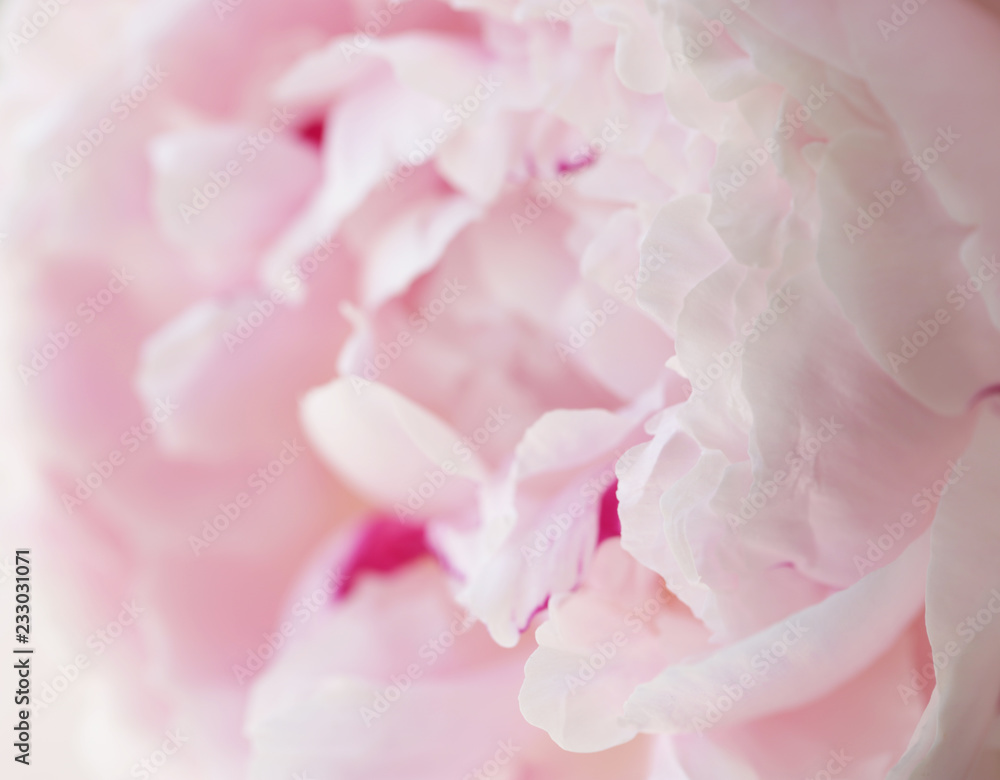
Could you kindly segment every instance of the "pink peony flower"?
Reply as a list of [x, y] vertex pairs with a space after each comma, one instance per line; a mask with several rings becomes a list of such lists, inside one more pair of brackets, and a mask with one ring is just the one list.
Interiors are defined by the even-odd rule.
[[5, 7], [0, 140], [0, 250], [6, 255], [8, 380], [5, 523], [15, 548], [32, 547], [39, 617], [33, 762], [45, 776], [260, 778], [616, 777], [639, 780], [992, 778], [1000, 766], [996, 490], [1000, 325], [987, 79], [1000, 22], [989, 4], [785, 4], [770, 0], [467, 0], [146, 2], [54, 1]]

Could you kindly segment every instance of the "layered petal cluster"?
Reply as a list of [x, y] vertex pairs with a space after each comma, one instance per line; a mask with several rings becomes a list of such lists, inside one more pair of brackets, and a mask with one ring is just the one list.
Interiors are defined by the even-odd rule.
[[[289, 595], [325, 537], [382, 515], [426, 539], [439, 573], [414, 580], [417, 602], [441, 591], [483, 624], [495, 647], [512, 647], [552, 594], [577, 587], [600, 539], [617, 533], [614, 463], [642, 434], [642, 421], [683, 387], [663, 366], [672, 353], [670, 338], [638, 306], [640, 241], [659, 207], [702, 184], [704, 155], [692, 131], [675, 122], [633, 50], [626, 79], [618, 75], [637, 28], [652, 22], [639, 5], [624, 19], [609, 11], [575, 6], [573, 26], [547, 18], [548, 7], [455, 6], [432, 0], [387, 3], [219, 2], [59, 3], [43, 15], [27, 2], [5, 6], [2, 232], [15, 305], [12, 369], [25, 430], [22, 452], [41, 482], [30, 525], [76, 592], [55, 610], [66, 644], [53, 652], [53, 671], [82, 656], [87, 672], [50, 710], [102, 700], [98, 730], [147, 743], [177, 727], [193, 736], [164, 773], [221, 777], [267, 772], [270, 717], [244, 735], [244, 713], [258, 671], [283, 649], [282, 616], [296, 612]], [[80, 747], [99, 777], [133, 770], [144, 748], [93, 752]], [[310, 605], [352, 602], [368, 591], [338, 593], [329, 581]], [[506, 716], [517, 715], [518, 678], [505, 682]], [[359, 612], [376, 626], [394, 621], [373, 603]], [[372, 777], [381, 758], [364, 750], [357, 773]], [[609, 764], [570, 756], [565, 760], [599, 774]], [[430, 776], [448, 768], [443, 751], [421, 771]], [[112, 643], [92, 639], [123, 615]], [[482, 723], [483, 745], [510, 737]], [[503, 661], [515, 673], [521, 647]]]
[[[528, 667], [521, 697], [525, 715], [570, 749], [599, 750], [643, 732], [671, 735], [684, 776], [795, 778], [826, 772], [861, 778], [993, 777], [997, 767], [998, 688], [987, 655], [995, 651], [996, 574], [984, 558], [993, 545], [997, 467], [985, 450], [997, 421], [997, 246], [990, 240], [994, 157], [981, 139], [981, 104], [969, 95], [983, 82], [1000, 27], [989, 9], [970, 3], [942, 6], [865, 4], [661, 3], [656, 11], [671, 68], [664, 92], [673, 113], [717, 144], [709, 192], [662, 208], [644, 242], [672, 253], [670, 265], [654, 269], [639, 301], [673, 339], [676, 354], [668, 364], [690, 383], [689, 397], [648, 421], [649, 441], [628, 452], [618, 465], [622, 548], [657, 573], [710, 637], [691, 649], [686, 629], [676, 628], [656, 646], [641, 632], [579, 692], [576, 678], [601, 659], [599, 650], [647, 596], [593, 585], [554, 605]], [[581, 644], [576, 638], [594, 598], [611, 598], [618, 604], [604, 630]], [[962, 39], [974, 48], [947, 66], [927, 65], [927, 51]], [[647, 642], [655, 662], [647, 666], [623, 660]]]
[[[32, 536], [75, 590], [54, 613], [66, 643], [51, 653], [52, 683], [85, 653], [77, 685], [38, 711], [53, 723], [72, 705], [101, 712], [95, 732], [154, 746], [167, 734], [190, 733], [161, 776], [282, 778], [613, 777], [628, 780], [785, 780], [838, 775], [865, 780], [994, 777], [1000, 762], [1000, 579], [995, 573], [1000, 475], [1000, 272], [989, 79], [1000, 51], [1000, 13], [989, 3], [720, 0], [163, 0], [35, 4], [13, 0], [4, 7], [0, 113], [0, 239], [10, 290], [11, 405], [31, 498], [12, 529]], [[96, 777], [136, 776], [144, 748], [79, 748], [79, 764]]]

